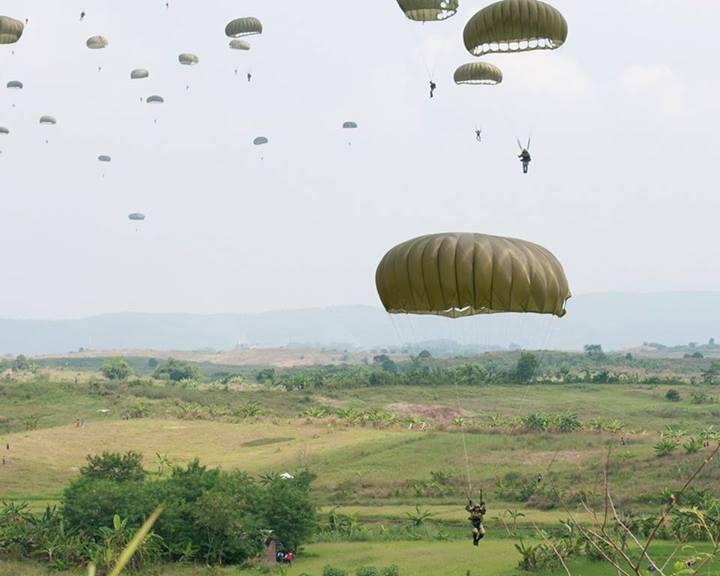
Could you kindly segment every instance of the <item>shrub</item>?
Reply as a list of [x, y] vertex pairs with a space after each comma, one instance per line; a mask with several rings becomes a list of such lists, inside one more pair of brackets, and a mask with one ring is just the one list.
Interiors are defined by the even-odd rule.
[[173, 382], [180, 382], [184, 380], [193, 380], [198, 378], [199, 372], [197, 368], [189, 363], [180, 361], [170, 358], [166, 363], [162, 364], [156, 368], [153, 374], [155, 378], [169, 380]]
[[347, 576], [347, 572], [345, 570], [328, 565], [323, 568], [322, 576]]
[[133, 373], [127, 361], [122, 358], [112, 358], [104, 363], [101, 368], [102, 373], [108, 380], [125, 380]]
[[665, 396], [666, 400], [675, 402], [680, 400], [680, 393], [675, 389], [670, 389], [666, 392]]
[[87, 464], [80, 471], [82, 477], [90, 479], [104, 480], [108, 480], [116, 482], [135, 481], [143, 481], [145, 474], [142, 464], [142, 455], [133, 451], [129, 451], [125, 454], [113, 453], [105, 451], [99, 456], [87, 455]]
[[378, 568], [371, 566], [366, 566], [360, 567], [356, 570], [356, 576], [381, 576], [380, 570]]

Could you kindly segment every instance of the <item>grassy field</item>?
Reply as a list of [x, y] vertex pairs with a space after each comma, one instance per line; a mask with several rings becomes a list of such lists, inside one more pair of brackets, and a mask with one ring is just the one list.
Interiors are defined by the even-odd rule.
[[[81, 366], [43, 368], [36, 375], [21, 374], [0, 381], [0, 450], [6, 461], [0, 468], [0, 499], [28, 501], [36, 511], [58, 501], [66, 484], [77, 476], [88, 454], [133, 450], [143, 454], [146, 470], [159, 472], [158, 453], [178, 465], [199, 457], [203, 464], [258, 474], [309, 467], [316, 473], [315, 494], [321, 507], [321, 521], [333, 505], [368, 527], [405, 524], [417, 505], [432, 513], [431, 523], [451, 529], [451, 542], [319, 542], [309, 545], [289, 574], [320, 574], [324, 565], [331, 564], [354, 570], [357, 566], [399, 564], [405, 574], [513, 574], [519, 557], [509, 539], [505, 539], [500, 518], [508, 509], [523, 512], [519, 527], [555, 527], [571, 511], [587, 522], [573, 495], [600, 493], [603, 464], [611, 448], [610, 483], [620, 503], [636, 510], [657, 510], [660, 490], [679, 486], [707, 453], [685, 454], [681, 447], [669, 457], [658, 458], [653, 448], [669, 423], [690, 433], [718, 422], [720, 406], [713, 401], [713, 387], [684, 383], [671, 384], [680, 394], [680, 402], [670, 402], [664, 397], [670, 385], [605, 384], [442, 386], [404, 386], [294, 391], [246, 386], [221, 388], [208, 382], [189, 388], [158, 382], [112, 384]], [[527, 433], [490, 428], [484, 424], [496, 417], [511, 419], [534, 413], [574, 414], [586, 425], [594, 419], [620, 422], [628, 445], [620, 446], [619, 435], [586, 429], [568, 433]], [[489, 535], [479, 552], [466, 542], [465, 459], [462, 435], [450, 418], [461, 415], [476, 425], [465, 434], [471, 481], [476, 492], [482, 487], [488, 504]], [[512, 478], [535, 478], [541, 474], [543, 490], [559, 490], [567, 505], [544, 506], [506, 498], [502, 488]], [[387, 427], [351, 424], [331, 414], [323, 418], [299, 417], [300, 413], [312, 407], [389, 411], [402, 419]], [[262, 415], [244, 418], [213, 415], [212, 407], [238, 408], [250, 404], [258, 406]], [[698, 478], [697, 487], [720, 491], [718, 464], [714, 463]], [[0, 574], [44, 574], [44, 567], [0, 562]], [[581, 564], [573, 573], [587, 575], [611, 574], [603, 564]], [[148, 417], [128, 420], [121, 418], [126, 408], [142, 404]], [[179, 405], [197, 405], [206, 411], [192, 419], [179, 416]], [[431, 424], [425, 429], [409, 425], [402, 418], [419, 415]], [[205, 569], [172, 567], [172, 574], [206, 574]], [[432, 478], [439, 473], [449, 479], [442, 490], [433, 489]], [[692, 403], [692, 392], [704, 392], [708, 402]], [[96, 368], [96, 358], [79, 361]]]

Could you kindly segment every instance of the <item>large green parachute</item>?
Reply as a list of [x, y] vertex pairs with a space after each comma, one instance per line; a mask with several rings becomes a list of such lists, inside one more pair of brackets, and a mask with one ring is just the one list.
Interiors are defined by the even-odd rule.
[[0, 134], [5, 135], [9, 135], [10, 133], [9, 129], [7, 127], [1, 126], [0, 127]]
[[260, 137], [256, 137], [253, 141], [253, 145], [258, 146], [268, 144], [269, 141], [267, 137], [261, 136]]
[[461, 66], [457, 68], [454, 74], [454, 80], [456, 84], [474, 84], [495, 85], [501, 83], [503, 79], [502, 71], [497, 67], [489, 63], [483, 62], [473, 62]]
[[145, 69], [136, 69], [132, 70], [130, 75], [131, 79], [144, 79], [149, 77], [149, 71]]
[[247, 51], [251, 49], [250, 43], [242, 39], [236, 39], [232, 39], [229, 43], [229, 47], [234, 50], [238, 50]]
[[52, 116], [46, 115], [42, 115], [39, 120], [39, 123], [43, 125], [55, 125], [57, 122], [56, 118]]
[[424, 22], [441, 21], [449, 18], [456, 14], [459, 6], [459, 0], [398, 0], [398, 4], [405, 14], [411, 20]]
[[342, 128], [345, 129], [354, 129], [358, 128], [358, 124], [356, 122], [352, 121], [347, 121], [343, 123]]
[[0, 15], [0, 44], [15, 44], [21, 37], [24, 30], [24, 24], [20, 21], [10, 17]]
[[420, 237], [403, 243], [390, 250], [383, 258], [376, 271], [376, 285], [381, 301], [389, 313], [430, 314], [454, 318], [479, 314], [511, 312], [550, 314], [562, 317], [565, 313], [565, 303], [571, 296], [563, 269], [556, 257], [543, 247], [523, 240], [471, 233], [446, 233]]
[[263, 27], [261, 22], [257, 18], [251, 17], [241, 18], [235, 19], [228, 23], [225, 30], [226, 36], [233, 38], [237, 38], [250, 35], [259, 34], [263, 33]]
[[20, 90], [24, 87], [22, 81], [13, 80], [8, 82], [7, 81], [6, 87], [9, 89], [13, 89]]
[[199, 63], [199, 59], [197, 55], [190, 53], [182, 53], [178, 56], [178, 60], [181, 64], [190, 66], [195, 65]]
[[156, 95], [151, 95], [146, 99], [146, 103], [149, 104], [160, 104], [164, 103], [164, 99], [162, 96]]
[[108, 41], [105, 37], [97, 35], [99, 36], [93, 36], [89, 38], [86, 42], [86, 46], [90, 49], [96, 50], [99, 49], [105, 49], [108, 45]]
[[482, 9], [473, 16], [467, 23], [464, 30], [464, 43], [470, 53], [477, 56], [491, 52], [517, 52], [544, 49], [556, 49], [566, 41], [568, 30], [567, 22], [560, 12], [550, 5], [539, 0], [501, 0]]

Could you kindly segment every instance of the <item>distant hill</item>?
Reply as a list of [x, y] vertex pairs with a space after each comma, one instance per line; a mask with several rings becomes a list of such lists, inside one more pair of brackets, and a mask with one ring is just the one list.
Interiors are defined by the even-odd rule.
[[81, 348], [98, 350], [137, 349], [170, 350], [227, 350], [242, 346], [280, 347], [289, 346], [346, 349], [390, 347], [412, 342], [438, 348], [452, 348], [454, 342], [477, 349], [516, 346], [527, 348], [581, 349], [584, 344], [599, 343], [608, 351], [636, 347], [646, 342], [674, 345], [695, 342], [703, 343], [716, 336], [720, 339], [720, 292], [678, 293], [644, 294], [613, 293], [580, 295], [570, 300], [567, 317], [559, 319], [529, 315], [491, 315], [453, 321], [444, 318], [395, 316], [391, 317], [379, 308], [367, 306], [346, 306], [247, 314], [206, 315], [118, 313], [73, 320], [44, 321], [38, 320], [0, 320], [0, 354], [49, 354], [76, 351]]

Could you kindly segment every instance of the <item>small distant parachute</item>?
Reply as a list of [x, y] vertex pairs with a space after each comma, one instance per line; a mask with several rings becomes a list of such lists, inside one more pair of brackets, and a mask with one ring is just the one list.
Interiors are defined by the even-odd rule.
[[107, 163], [111, 162], [111, 156], [107, 155], [99, 155], [98, 157], [98, 161], [102, 162]]
[[269, 141], [267, 137], [261, 136], [260, 137], [256, 137], [253, 141], [253, 145], [258, 146], [268, 144]]
[[356, 122], [352, 121], [347, 121], [343, 123], [342, 128], [345, 129], [354, 129], [358, 128], [358, 126]]
[[128, 215], [128, 219], [131, 221], [144, 221], [146, 217], [144, 214], [140, 213], [132, 213]]
[[135, 69], [131, 71], [130, 78], [134, 80], [139, 79], [144, 79], [149, 77], [149, 72], [148, 70], [139, 68], [140, 69]]
[[197, 55], [190, 53], [181, 53], [178, 58], [179, 62], [183, 65], [196, 65], [199, 63], [199, 59]]
[[478, 56], [492, 52], [518, 52], [545, 49], [555, 49], [561, 46], [566, 40], [568, 32], [568, 25], [562, 14], [555, 8], [540, 0], [502, 0], [479, 10], [466, 24], [463, 35], [466, 48], [471, 54]]
[[100, 35], [96, 36], [89, 37], [86, 43], [87, 48], [94, 50], [107, 48], [108, 44], [108, 40], [104, 37]]
[[44, 115], [40, 117], [39, 122], [41, 125], [55, 125], [57, 122], [55, 117], [47, 115]]
[[250, 43], [244, 40], [235, 38], [229, 42], [229, 47], [234, 50], [240, 50], [247, 51], [251, 49]]
[[0, 134], [5, 135], [9, 135], [10, 133], [9, 129], [7, 127], [1, 126], [0, 127]]
[[447, 233], [424, 236], [407, 241], [393, 248], [383, 257], [376, 271], [376, 285], [379, 296], [388, 313], [435, 315], [455, 318], [479, 314], [511, 312], [550, 314], [560, 317], [565, 315], [565, 305], [571, 294], [563, 268], [555, 256], [542, 246], [522, 240], [474, 233]]
[[24, 86], [22, 82], [20, 81], [15, 80], [7, 82], [6, 87], [9, 89], [21, 90]]
[[0, 44], [15, 44], [21, 37], [24, 30], [24, 24], [20, 21], [7, 16], [0, 16]]
[[483, 62], [473, 62], [461, 66], [457, 68], [454, 74], [454, 80], [456, 84], [485, 85], [495, 85], [501, 83], [503, 79], [502, 71], [497, 67], [489, 63]]
[[156, 95], [150, 95], [145, 101], [149, 104], [160, 104], [164, 103], [164, 99], [162, 96]]
[[400, 7], [409, 20], [424, 22], [440, 21], [445, 20], [455, 15], [459, 6], [459, 0], [397, 0]]
[[234, 38], [239, 38], [245, 36], [257, 34], [262, 34], [263, 30], [263, 25], [257, 18], [251, 17], [245, 17], [232, 20], [226, 25], [225, 32], [227, 37]]

